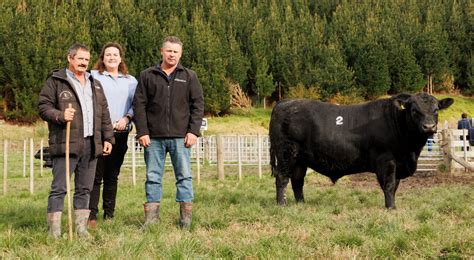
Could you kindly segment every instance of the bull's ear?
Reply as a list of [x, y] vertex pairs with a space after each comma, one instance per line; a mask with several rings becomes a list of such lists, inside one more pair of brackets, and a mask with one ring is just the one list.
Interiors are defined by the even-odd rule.
[[393, 102], [396, 107], [400, 110], [405, 110], [407, 106], [406, 105], [409, 101], [409, 99], [413, 96], [409, 94], [402, 93], [394, 97]]
[[455, 101], [451, 98], [444, 98], [446, 99], [439, 100], [439, 108], [440, 110], [445, 109], [452, 105], [454, 102]]

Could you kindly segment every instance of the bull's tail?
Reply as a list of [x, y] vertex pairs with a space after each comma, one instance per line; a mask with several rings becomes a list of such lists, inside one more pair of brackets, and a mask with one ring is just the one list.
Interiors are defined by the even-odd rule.
[[275, 177], [276, 175], [277, 177], [277, 169], [276, 167], [278, 162], [277, 161], [277, 153], [276, 149], [277, 143], [279, 138], [277, 136], [279, 132], [275, 121], [275, 110], [277, 109], [277, 105], [272, 112], [272, 114], [269, 127], [270, 148], [269, 153], [270, 153], [270, 157], [271, 175]]
[[271, 175], [275, 177], [276, 175], [277, 170], [276, 169], [277, 161], [276, 154], [272, 145], [270, 141], [270, 159], [271, 171]]
[[[276, 176], [276, 167], [277, 161], [275, 149], [275, 140], [272, 140], [272, 131], [270, 130], [270, 151], [269, 149], [270, 157], [271, 175], [274, 176]], [[270, 128], [271, 130], [271, 122], [270, 124]]]

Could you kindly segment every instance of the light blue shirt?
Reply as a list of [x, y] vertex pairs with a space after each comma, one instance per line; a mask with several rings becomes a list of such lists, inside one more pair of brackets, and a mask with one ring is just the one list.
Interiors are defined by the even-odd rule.
[[66, 68], [66, 72], [68, 80], [72, 85], [76, 92], [78, 96], [81, 107], [83, 117], [84, 137], [93, 136], [94, 114], [93, 105], [93, 97], [91, 83], [89, 79], [90, 74], [86, 72], [85, 75], [85, 85], [82, 85], [80, 81], [75, 76], [73, 72]]
[[115, 78], [105, 70], [102, 74], [96, 70], [92, 70], [91, 73], [93, 77], [101, 82], [107, 100], [112, 123], [114, 123], [128, 114], [133, 117], [132, 103], [137, 84], [137, 80], [133, 76], [129, 75], [124, 75], [120, 72], [117, 78]]

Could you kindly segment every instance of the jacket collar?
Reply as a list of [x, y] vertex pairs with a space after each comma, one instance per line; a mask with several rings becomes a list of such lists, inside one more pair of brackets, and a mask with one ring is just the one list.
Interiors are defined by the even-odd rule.
[[[162, 69], [161, 69], [160, 65], [162, 62], [161, 60], [158, 64], [152, 67], [152, 71], [154, 72], [163, 73]], [[175, 70], [175, 71], [184, 70], [184, 66], [180, 65], [182, 64], [180, 63], [179, 62]]]
[[[61, 69], [57, 69], [50, 72], [50, 76], [61, 79], [68, 81], [67, 80], [66, 68]], [[93, 78], [89, 71], [87, 71], [87, 76], [88, 74], [89, 79], [91, 82], [92, 85], [93, 83]]]

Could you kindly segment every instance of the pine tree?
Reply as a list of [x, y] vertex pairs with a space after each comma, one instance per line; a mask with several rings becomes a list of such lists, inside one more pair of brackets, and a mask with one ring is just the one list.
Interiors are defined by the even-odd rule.
[[356, 80], [358, 87], [365, 90], [365, 94], [367, 98], [374, 98], [386, 94], [390, 87], [390, 79], [386, 55], [382, 48], [378, 44], [370, 43], [364, 46], [359, 53], [356, 61], [354, 67]]
[[415, 54], [425, 76], [427, 80], [427, 89], [428, 93], [432, 94], [434, 90], [433, 79], [435, 76], [442, 77], [448, 71], [447, 44], [447, 37], [446, 33], [439, 22], [439, 17], [434, 15], [436, 11], [430, 6], [427, 11], [427, 16], [422, 33], [416, 38], [415, 47]]
[[455, 80], [455, 85], [459, 86], [460, 89], [467, 90], [467, 92], [474, 93], [473, 79], [474, 80], [472, 72], [474, 64], [472, 59], [473, 53], [474, 40], [473, 37], [469, 37], [470, 33], [468, 27], [469, 23], [468, 4], [464, 1], [453, 0], [445, 3], [445, 8], [448, 13], [446, 19], [446, 30], [448, 34], [449, 42], [448, 48], [449, 52], [448, 56], [449, 58], [450, 70], [453, 72]]
[[257, 95], [259, 102], [263, 101], [263, 105], [265, 108], [265, 99], [268, 95], [269, 97], [275, 89], [275, 85], [273, 82], [273, 77], [271, 73], [270, 71], [269, 73], [269, 66], [267, 61], [265, 57], [256, 57], [258, 58], [257, 62], [257, 66], [255, 87]]
[[393, 48], [389, 49], [389, 57], [388, 61], [391, 81], [391, 87], [390, 92], [393, 93], [407, 92], [411, 92], [411, 93], [420, 91], [424, 85], [423, 75], [420, 67], [416, 62], [416, 58], [413, 53], [410, 47], [402, 42], [393, 45]]
[[89, 11], [95, 19], [90, 19], [90, 32], [93, 40], [91, 48], [92, 48], [93, 52], [99, 54], [102, 46], [108, 42], [120, 42], [122, 36], [121, 33], [121, 28], [115, 13], [112, 11], [111, 6], [109, 0], [103, 0], [99, 1], [93, 1]]
[[191, 41], [194, 51], [193, 60], [191, 60], [191, 68], [196, 71], [197, 74], [203, 87], [205, 103], [205, 110], [210, 113], [219, 114], [228, 110], [230, 106], [230, 98], [228, 86], [226, 85], [225, 78], [225, 69], [227, 65], [227, 61], [223, 59], [223, 50], [218, 47], [221, 46], [219, 38], [212, 32], [211, 25], [205, 22], [202, 11], [200, 8], [193, 11], [192, 26], [193, 30], [191, 34]]

